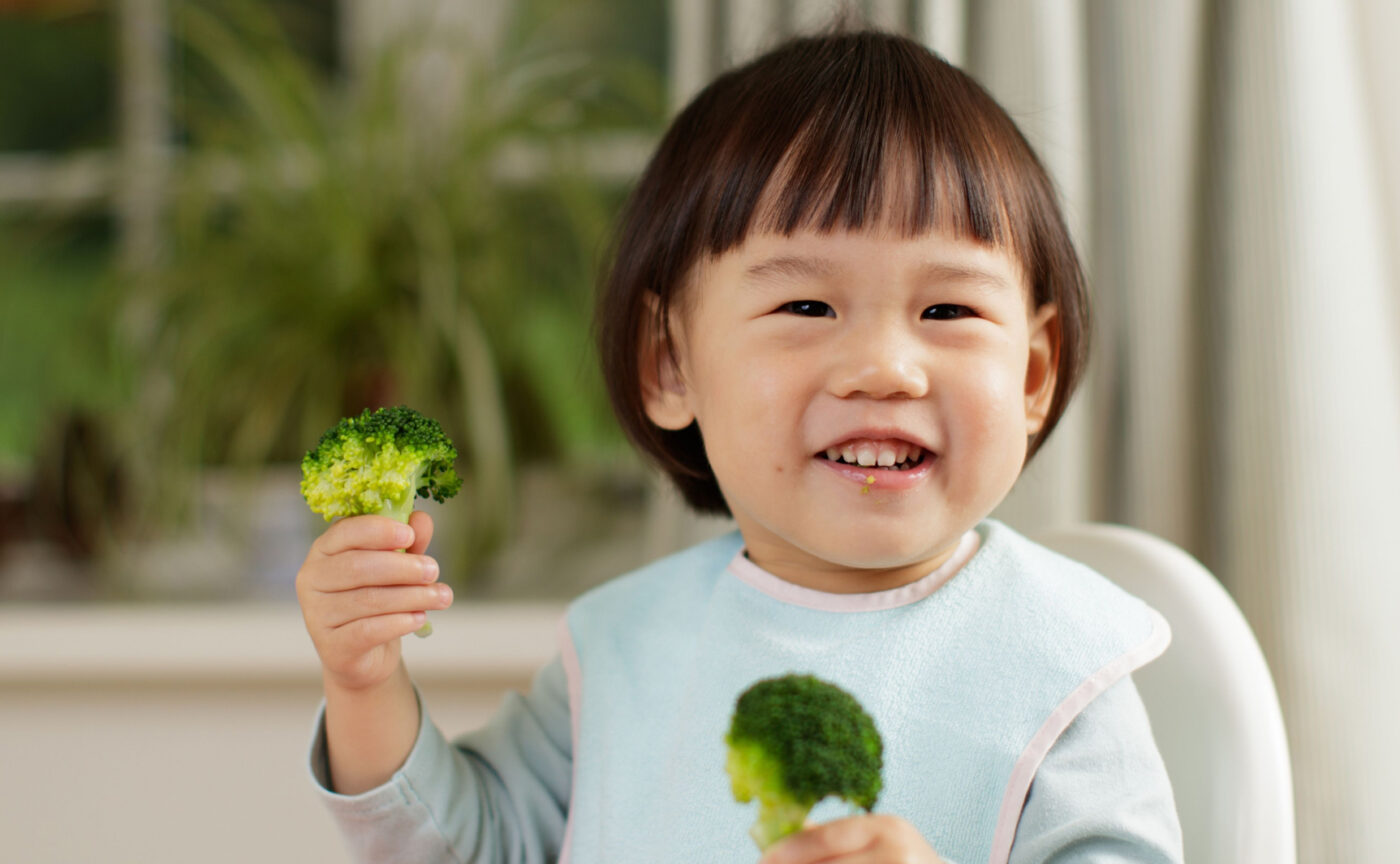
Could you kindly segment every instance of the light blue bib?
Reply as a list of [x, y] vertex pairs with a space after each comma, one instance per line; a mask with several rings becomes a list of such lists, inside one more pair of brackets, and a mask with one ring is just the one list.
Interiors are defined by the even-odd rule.
[[[569, 608], [566, 653], [574, 726], [574, 774], [565, 857], [570, 864], [712, 864], [756, 861], [758, 854], [748, 834], [756, 806], [734, 803], [725, 769], [724, 736], [737, 695], [757, 679], [793, 671], [816, 674], [851, 691], [872, 714], [885, 742], [884, 790], [876, 809], [908, 819], [949, 861], [1004, 861], [1027, 790], [1042, 755], [1090, 699], [1166, 648], [1166, 623], [1160, 616], [1092, 571], [1043, 549], [996, 521], [978, 527], [980, 547], [953, 577], [926, 597], [855, 595], [863, 611], [836, 611], [769, 589], [740, 555], [742, 542], [737, 532], [682, 552], [590, 592]], [[828, 805], [813, 815], [820, 819], [838, 812]]]

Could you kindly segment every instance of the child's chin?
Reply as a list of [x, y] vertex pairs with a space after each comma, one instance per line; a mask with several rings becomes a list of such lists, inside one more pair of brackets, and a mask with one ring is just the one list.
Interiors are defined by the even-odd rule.
[[[822, 544], [828, 551], [823, 556], [833, 563], [854, 569], [869, 570], [884, 570], [913, 566], [922, 561], [938, 557], [939, 551], [925, 538], [913, 538], [897, 532], [850, 532], [844, 537], [827, 537]], [[832, 540], [845, 541], [833, 544]]]

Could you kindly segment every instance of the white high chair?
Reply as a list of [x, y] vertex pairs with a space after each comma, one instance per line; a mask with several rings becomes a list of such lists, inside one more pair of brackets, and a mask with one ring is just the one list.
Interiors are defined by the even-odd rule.
[[1273, 681], [1257, 641], [1234, 601], [1209, 571], [1180, 548], [1140, 530], [1105, 524], [1084, 524], [1045, 531], [1033, 537], [1041, 544], [1088, 565], [1158, 610], [1171, 624], [1174, 639], [1165, 654], [1132, 676], [1145, 702], [1173, 787], [1184, 834], [1185, 862], [1199, 864], [1296, 864], [1291, 768], [1281, 711]]

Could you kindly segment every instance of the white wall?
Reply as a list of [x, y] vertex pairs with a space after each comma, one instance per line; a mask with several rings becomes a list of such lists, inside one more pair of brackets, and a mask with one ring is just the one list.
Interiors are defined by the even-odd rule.
[[[313, 791], [304, 764], [319, 697], [318, 666], [295, 605], [223, 608], [0, 609], [0, 859], [27, 864], [82, 862], [246, 862], [346, 860], [342, 845]], [[547, 606], [480, 606], [432, 615], [436, 631], [428, 640], [405, 640], [405, 654], [438, 725], [450, 735], [477, 724], [493, 710], [506, 688], [527, 686], [532, 671], [552, 656], [560, 609]]]

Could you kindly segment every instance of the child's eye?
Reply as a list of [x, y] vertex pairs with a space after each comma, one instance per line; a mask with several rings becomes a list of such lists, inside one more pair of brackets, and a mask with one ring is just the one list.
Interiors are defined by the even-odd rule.
[[780, 307], [780, 311], [804, 317], [834, 317], [834, 312], [829, 305], [820, 301], [801, 300], [787, 302]]
[[969, 307], [956, 304], [936, 304], [925, 309], [921, 317], [925, 320], [954, 320], [974, 316], [974, 311]]

